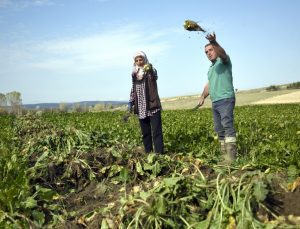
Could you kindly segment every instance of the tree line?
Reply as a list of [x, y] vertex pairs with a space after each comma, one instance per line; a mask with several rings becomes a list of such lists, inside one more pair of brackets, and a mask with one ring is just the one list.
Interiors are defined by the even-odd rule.
[[298, 82], [291, 83], [285, 86], [279, 85], [271, 85], [265, 89], [267, 90], [265, 91], [277, 91], [283, 89], [300, 89], [300, 81]]
[[96, 104], [93, 106], [81, 105], [80, 103], [76, 104], [76, 103], [71, 106], [70, 106], [66, 103], [60, 103], [58, 107], [57, 108], [45, 109], [35, 108], [37, 109], [25, 109], [23, 106], [21, 93], [16, 91], [15, 91], [10, 92], [5, 94], [0, 92], [0, 113], [11, 113], [20, 115], [29, 112], [63, 112], [61, 113], [70, 112], [95, 112], [112, 110], [117, 109], [125, 110], [127, 108], [123, 105], [117, 104], [118, 105], [102, 103]]
[[0, 93], [0, 109], [3, 110], [8, 110], [14, 113], [18, 114], [21, 112], [22, 108], [22, 102], [21, 93], [16, 91], [14, 91], [4, 94], [5, 93]]

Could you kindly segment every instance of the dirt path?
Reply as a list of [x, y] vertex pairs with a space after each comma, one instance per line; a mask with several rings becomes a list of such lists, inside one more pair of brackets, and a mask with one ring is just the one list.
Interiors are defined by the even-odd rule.
[[292, 103], [300, 103], [300, 90], [298, 91], [282, 95], [276, 96], [275, 96], [271, 98], [260, 100], [256, 102], [251, 103], [254, 104], [275, 104]]

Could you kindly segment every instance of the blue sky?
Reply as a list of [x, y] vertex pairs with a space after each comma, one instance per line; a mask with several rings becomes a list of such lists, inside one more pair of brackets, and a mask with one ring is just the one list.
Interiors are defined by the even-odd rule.
[[210, 32], [215, 31], [219, 42], [230, 56], [233, 64], [234, 87], [241, 90], [300, 81], [299, 64], [300, 42], [300, 1], [292, 0], [214, 0], [156, 0], [148, 1], [126, 0], [0, 0], [0, 93], [15, 91], [21, 92], [24, 104], [46, 102], [75, 102], [89, 100], [128, 100], [131, 86], [132, 55], [139, 50], [143, 50], [159, 73], [158, 85], [161, 98], [176, 96], [200, 94], [207, 79], [207, 71], [210, 64], [204, 53], [204, 46], [207, 42], [203, 33], [189, 32], [183, 29], [183, 22], [187, 19], [198, 21], [201, 26]]

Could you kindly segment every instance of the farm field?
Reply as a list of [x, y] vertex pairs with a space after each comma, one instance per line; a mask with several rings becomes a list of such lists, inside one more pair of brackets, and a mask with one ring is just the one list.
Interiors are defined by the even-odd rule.
[[[300, 103], [300, 89], [283, 89], [276, 91], [267, 91], [264, 89], [251, 89], [253, 90], [238, 91], [236, 94], [236, 106], [242, 106], [254, 104], [270, 104], [279, 103], [283, 104], [288, 103]], [[164, 109], [170, 110], [177, 109], [190, 109], [196, 106], [198, 102], [200, 94], [199, 95], [183, 96], [179, 97], [175, 97], [162, 99], [162, 104]], [[208, 96], [203, 107], [211, 107], [211, 102]]]
[[238, 135], [238, 160], [230, 166], [221, 165], [218, 141], [214, 132], [210, 109], [205, 107], [197, 110], [164, 110], [162, 114], [164, 137], [166, 151], [164, 155], [147, 154], [143, 152], [138, 121], [135, 116], [130, 116], [128, 123], [123, 120], [125, 111], [90, 113], [57, 113], [29, 114], [17, 117], [6, 115], [0, 115], [0, 228], [165, 228], [300, 228], [300, 104], [264, 105], [238, 106], [235, 110], [235, 123]]

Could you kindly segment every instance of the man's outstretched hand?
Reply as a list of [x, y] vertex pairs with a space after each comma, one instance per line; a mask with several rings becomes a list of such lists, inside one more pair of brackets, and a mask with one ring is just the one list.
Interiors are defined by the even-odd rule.
[[212, 34], [208, 34], [206, 37], [206, 39], [210, 42], [216, 42], [216, 36], [214, 32]]

